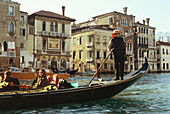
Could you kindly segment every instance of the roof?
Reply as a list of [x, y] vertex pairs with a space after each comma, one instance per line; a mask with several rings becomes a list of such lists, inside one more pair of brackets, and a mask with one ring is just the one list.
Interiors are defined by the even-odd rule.
[[[93, 19], [99, 17], [111, 14], [119, 14], [126, 15], [128, 14], [124, 14], [116, 11], [112, 11], [114, 12], [111, 12], [103, 14], [93, 17]], [[136, 16], [130, 15], [127, 16], [131, 16], [135, 17]]]
[[61, 19], [65, 20], [72, 21], [72, 22], [76, 20], [75, 19], [64, 16], [53, 12], [41, 10], [41, 11], [36, 12], [30, 15], [31, 16], [37, 16], [48, 17], [52, 18]]
[[163, 45], [170, 46], [170, 43], [168, 42], [164, 42], [158, 41], [157, 40], [156, 45]]

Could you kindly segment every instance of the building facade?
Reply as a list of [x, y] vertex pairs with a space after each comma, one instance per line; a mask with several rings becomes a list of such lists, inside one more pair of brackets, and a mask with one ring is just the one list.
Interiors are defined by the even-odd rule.
[[[102, 26], [109, 26], [110, 29], [115, 29], [119, 30], [122, 36], [124, 36], [129, 35], [133, 33], [133, 27], [135, 23], [135, 16], [127, 14], [127, 7], [123, 7], [124, 13], [122, 13], [115, 11], [108, 13], [107, 13], [93, 17], [93, 20], [77, 24], [77, 27], [77, 28], [81, 28], [80, 29], [85, 27], [98, 25]], [[129, 72], [134, 70], [134, 54], [133, 47], [134, 49], [134, 44], [133, 40], [130, 40], [126, 42], [126, 55], [127, 57], [125, 63], [125, 72]], [[107, 36], [111, 36], [112, 32], [107, 32], [110, 33], [105, 36]], [[103, 45], [101, 45], [99, 50], [103, 50]], [[103, 59], [102, 57], [99, 62], [98, 60], [98, 63], [100, 63], [104, 60]], [[95, 33], [94, 37], [96, 41], [97, 39], [97, 37]], [[104, 37], [100, 37], [101, 40], [103, 40], [106, 38]], [[80, 37], [82, 33], [80, 32], [78, 32], [78, 33]], [[109, 40], [107, 40], [106, 43], [107, 46], [109, 41]], [[106, 35], [105, 34], [101, 35], [99, 36], [104, 36]], [[104, 53], [101, 51], [97, 53]], [[76, 27], [76, 26], [74, 26], [73, 31]], [[72, 38], [73, 41], [74, 37], [74, 35]], [[97, 68], [97, 65], [95, 65], [96, 67], [94, 68]], [[102, 32], [105, 33], [104, 31]], [[98, 44], [93, 44], [96, 45]], [[73, 49], [72, 52], [73, 54]], [[96, 48], [95, 49], [96, 51]]]
[[11, 66], [16, 66], [20, 68], [20, 5], [18, 2], [14, 2], [10, 0], [0, 0], [0, 35], [1, 33], [0, 40], [0, 67], [1, 69], [6, 70]]
[[157, 64], [157, 68], [158, 70], [156, 71], [161, 72], [169, 72], [170, 70], [170, 43], [166, 42], [157, 41], [156, 43], [157, 53], [157, 59], [158, 63]]
[[135, 23], [135, 32], [139, 31], [138, 37], [135, 39], [134, 40], [135, 45], [134, 43], [135, 60], [135, 68], [136, 70], [140, 68], [141, 68], [141, 67], [145, 61], [144, 57], [144, 53], [147, 52], [147, 56], [150, 66], [150, 71], [153, 72], [157, 71], [157, 53], [156, 49], [155, 32], [156, 27], [155, 29], [155, 27], [151, 27], [149, 24], [149, 20], [151, 19], [147, 18], [146, 17], [146, 21], [144, 20], [143, 19], [143, 23], [138, 23], [140, 22]]
[[31, 47], [32, 55], [32, 61], [29, 62], [30, 66], [41, 68], [46, 67], [51, 67], [56, 66], [58, 70], [65, 70], [69, 68], [70, 68], [71, 60], [71, 22], [73, 22], [76, 20], [65, 16], [64, 13], [64, 8], [66, 7], [62, 7], [63, 9], [63, 15], [58, 14], [53, 12], [45, 11], [41, 11], [34, 13], [33, 14], [29, 16], [28, 23], [29, 23], [28, 28], [29, 30], [28, 35], [29, 39], [28, 41], [33, 43]]
[[[100, 65], [103, 60], [105, 59], [109, 52], [107, 50], [108, 43], [110, 40], [113, 29], [109, 28], [109, 26], [98, 25], [94, 25], [94, 26], [85, 27], [83, 28], [79, 28], [72, 30], [72, 40], [71, 44], [72, 50], [72, 68], [75, 69], [79, 68], [79, 72], [87, 72], [96, 70], [97, 67], [98, 69]], [[113, 59], [113, 55], [108, 59], [103, 66], [100, 71], [103, 72], [108, 72], [112, 71], [113, 73], [114, 64], [113, 66], [114, 61]]]

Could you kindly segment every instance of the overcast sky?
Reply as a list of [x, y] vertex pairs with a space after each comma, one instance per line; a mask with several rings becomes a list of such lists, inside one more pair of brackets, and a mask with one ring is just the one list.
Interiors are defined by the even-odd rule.
[[20, 7], [21, 11], [28, 12], [28, 14], [31, 14], [38, 11], [42, 10], [51, 11], [62, 15], [62, 11], [61, 6], [66, 6], [65, 13], [66, 16], [76, 19], [76, 23], [91, 20], [92, 18], [93, 17], [101, 14], [108, 13], [113, 11], [117, 11], [123, 13], [123, 7], [128, 7], [127, 13], [136, 16], [135, 20], [140, 22], [143, 23], [143, 19], [150, 18], [150, 26], [156, 27], [156, 33], [161, 32], [169, 32], [170, 30], [170, 0], [14, 0], [12, 1], [16, 1], [22, 5]]

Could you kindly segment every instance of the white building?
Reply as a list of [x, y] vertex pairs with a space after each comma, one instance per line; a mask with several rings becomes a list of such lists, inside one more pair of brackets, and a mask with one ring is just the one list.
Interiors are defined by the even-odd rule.
[[170, 43], [166, 42], [164, 42], [158, 41], [157, 43], [156, 41], [157, 55], [157, 62], [158, 60], [157, 68], [158, 70], [156, 71], [161, 72], [166, 72], [170, 71]]

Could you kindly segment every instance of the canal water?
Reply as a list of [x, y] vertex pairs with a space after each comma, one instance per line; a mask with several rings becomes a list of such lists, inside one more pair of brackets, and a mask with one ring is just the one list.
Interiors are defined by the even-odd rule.
[[[144, 76], [134, 84], [122, 92], [115, 96], [114, 97], [98, 101], [82, 103], [66, 104], [62, 105], [58, 105], [47, 108], [40, 108], [26, 109], [7, 111], [0, 112], [0, 114], [3, 113], [15, 113], [30, 114], [34, 113], [39, 114], [51, 114], [55, 113], [62, 114], [102, 114], [100, 113], [107, 114], [116, 113], [120, 114], [121, 113], [123, 114], [128, 113], [155, 114], [170, 114], [170, 74], [146, 74], [148, 75]], [[72, 82], [77, 82], [80, 84], [78, 85], [85, 84], [89, 84], [88, 83], [91, 78], [92, 77], [72, 77], [67, 81]], [[108, 75], [106, 76], [102, 76], [104, 80], [106, 80], [112, 78], [112, 75]]]

